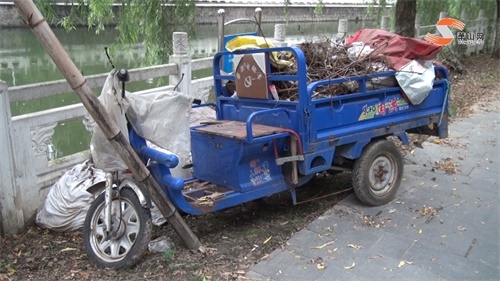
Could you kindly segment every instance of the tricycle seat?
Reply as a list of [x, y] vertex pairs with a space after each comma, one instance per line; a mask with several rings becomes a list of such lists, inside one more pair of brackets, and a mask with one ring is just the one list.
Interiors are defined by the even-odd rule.
[[[196, 131], [235, 139], [244, 140], [247, 138], [247, 132], [246, 127], [247, 123], [239, 121], [225, 120], [219, 120], [211, 124], [206, 126], [195, 128]], [[254, 138], [274, 134], [279, 132], [282, 128], [270, 126], [259, 124], [252, 124], [252, 134]]]

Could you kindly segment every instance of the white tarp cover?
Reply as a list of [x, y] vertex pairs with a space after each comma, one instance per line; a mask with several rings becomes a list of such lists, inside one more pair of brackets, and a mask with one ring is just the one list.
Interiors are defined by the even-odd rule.
[[94, 168], [90, 161], [85, 162], [77, 165], [63, 175], [51, 188], [48, 194], [45, 202], [41, 210], [37, 213], [36, 220], [36, 224], [41, 227], [63, 232], [64, 231], [70, 231], [82, 228], [88, 209], [95, 198], [93, 194], [87, 192], [87, 189], [94, 184], [105, 181], [105, 172]]
[[186, 178], [190, 176], [190, 171], [182, 168], [188, 161], [190, 152], [190, 141], [189, 120], [191, 107], [194, 98], [190, 97], [179, 92], [169, 91], [160, 91], [144, 94], [139, 94], [127, 93], [127, 99], [130, 104], [130, 108], [127, 113], [130, 122], [136, 132], [142, 137], [148, 140], [152, 143], [173, 153], [179, 157], [179, 165], [172, 170], [173, 175], [179, 177]]

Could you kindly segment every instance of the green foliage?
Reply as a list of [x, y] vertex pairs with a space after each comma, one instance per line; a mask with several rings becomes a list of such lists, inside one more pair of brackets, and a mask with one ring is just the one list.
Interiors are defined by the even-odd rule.
[[442, 0], [438, 1], [434, 0], [417, 0], [417, 12], [422, 16], [421, 21], [421, 25], [428, 25], [435, 24], [439, 18], [439, 12], [447, 12], [447, 17], [461, 19], [461, 12], [465, 11], [469, 20], [477, 18], [479, 14], [479, 10], [484, 9], [485, 11], [485, 16], [490, 19], [493, 19], [495, 15], [496, 0]]
[[385, 13], [385, 9], [386, 9], [388, 5], [387, 0], [371, 0], [371, 2], [368, 7], [367, 12], [368, 17], [373, 17], [374, 15], [374, 21], [375, 19], [376, 26], [380, 26], [381, 20]]
[[288, 25], [289, 13], [289, 5], [291, 5], [291, 4], [290, 0], [284, 0], [284, 13], [286, 22]]
[[318, 0], [318, 2], [314, 10], [314, 13], [317, 14], [322, 14], [324, 10], [325, 5], [324, 4], [322, 0]]
[[71, 7], [68, 14], [62, 15], [55, 5], [49, 5], [55, 1], [47, 0], [35, 0], [35, 3], [50, 24], [61, 26], [70, 31], [78, 25], [85, 25], [94, 30], [98, 33], [106, 28], [116, 27], [120, 32], [116, 42], [121, 44], [120, 48], [126, 47], [130, 48], [139, 46], [145, 49], [144, 65], [167, 63], [168, 57], [172, 50], [172, 35], [173, 31], [187, 32], [190, 37], [195, 37], [195, 21], [196, 11], [195, 0], [124, 0], [120, 1], [112, 0], [64, 0]]
[[164, 261], [168, 261], [173, 260], [173, 259], [175, 255], [175, 250], [171, 249], [168, 249], [163, 253], [162, 258]]

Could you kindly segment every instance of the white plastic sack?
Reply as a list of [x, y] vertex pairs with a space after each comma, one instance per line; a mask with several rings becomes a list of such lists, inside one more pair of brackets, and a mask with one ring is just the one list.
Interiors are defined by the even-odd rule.
[[417, 105], [421, 103], [429, 94], [433, 87], [433, 82], [435, 78], [435, 74], [434, 67], [432, 61], [428, 61], [422, 64], [415, 60], [412, 60], [398, 71], [395, 76], [397, 80], [405, 95], [408, 99], [413, 105]]
[[84, 223], [85, 217], [91, 204], [94, 200], [94, 195], [86, 191], [88, 188], [99, 182], [105, 181], [105, 173], [101, 170], [96, 169], [90, 164], [90, 160], [77, 165], [63, 175], [51, 188], [41, 210], [37, 213], [36, 220], [36, 224], [40, 227], [62, 232], [76, 230], [82, 228]]
[[209, 107], [204, 106], [202, 107], [193, 108], [190, 113], [189, 123], [190, 127], [199, 125], [203, 122], [216, 120], [215, 110]]
[[[122, 98], [121, 86], [119, 81], [116, 76], [118, 72], [114, 69], [108, 76], [102, 89], [99, 99], [112, 119], [114, 119], [120, 130], [128, 141], [128, 135], [127, 122], [125, 117], [125, 113], [129, 106], [127, 100]], [[128, 169], [128, 167], [118, 154], [112, 145], [107, 139], [102, 131], [94, 122], [90, 124], [86, 124], [87, 129], [91, 129], [93, 133], [90, 144], [91, 155], [96, 167], [107, 172], [122, 171]]]

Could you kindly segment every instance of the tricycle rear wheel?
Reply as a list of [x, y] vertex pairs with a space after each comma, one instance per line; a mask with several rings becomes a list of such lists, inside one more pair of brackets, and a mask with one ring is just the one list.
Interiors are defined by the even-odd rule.
[[395, 144], [390, 141], [384, 139], [372, 142], [365, 147], [360, 158], [356, 160], [353, 169], [353, 189], [359, 200], [368, 205], [375, 206], [383, 205], [394, 199], [401, 181], [403, 173], [403, 161], [402, 156]]

